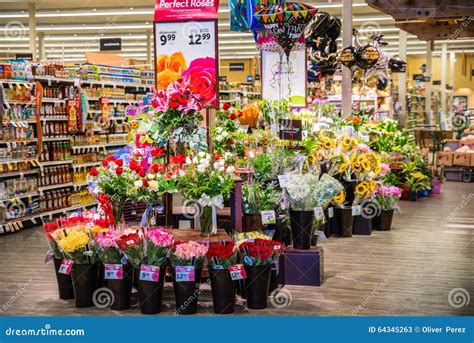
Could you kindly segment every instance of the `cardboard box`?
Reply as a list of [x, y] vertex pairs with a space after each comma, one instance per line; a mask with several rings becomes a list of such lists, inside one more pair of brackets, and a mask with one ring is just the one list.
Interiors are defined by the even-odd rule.
[[470, 157], [470, 166], [473, 167], [474, 167], [474, 153], [469, 153]]
[[471, 162], [471, 154], [460, 152], [456, 152], [454, 153], [453, 164], [455, 166], [470, 166]]
[[453, 159], [454, 153], [452, 152], [438, 152], [437, 155], [436, 162], [437, 166], [453, 166]]

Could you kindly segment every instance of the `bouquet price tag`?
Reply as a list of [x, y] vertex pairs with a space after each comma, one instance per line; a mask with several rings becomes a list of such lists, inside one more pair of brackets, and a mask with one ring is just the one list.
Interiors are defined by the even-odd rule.
[[361, 215], [361, 206], [359, 205], [355, 206], [353, 206], [352, 209], [352, 216], [357, 216]]
[[334, 209], [333, 207], [329, 207], [328, 210], [328, 218], [330, 219], [334, 217]]
[[325, 219], [324, 211], [323, 211], [322, 207], [318, 207], [314, 208], [314, 215], [316, 220], [320, 221], [324, 221]]
[[272, 224], [276, 224], [276, 214], [274, 210], [269, 210], [265, 211], [261, 211], [262, 224], [265, 225]]
[[71, 273], [72, 265], [73, 265], [73, 261], [68, 259], [64, 259], [61, 264], [59, 268], [58, 273], [59, 273], [63, 274], [68, 275]]
[[315, 235], [317, 235], [319, 240], [323, 241], [328, 239], [326, 238], [328, 237], [326, 237], [324, 232], [322, 231], [316, 230], [315, 233]]
[[158, 282], [159, 279], [160, 269], [159, 267], [150, 265], [141, 265], [140, 269], [139, 280], [145, 281]]
[[289, 176], [287, 175], [278, 175], [279, 184], [281, 188], [285, 188], [287, 184], [289, 181]]
[[123, 265], [121, 264], [105, 264], [104, 267], [104, 279], [111, 280], [122, 280], [123, 278]]
[[229, 270], [231, 278], [233, 281], [246, 279], [247, 277], [243, 265], [234, 265], [229, 267]]
[[176, 266], [175, 269], [175, 277], [177, 282], [182, 282], [195, 281], [195, 271], [194, 266]]

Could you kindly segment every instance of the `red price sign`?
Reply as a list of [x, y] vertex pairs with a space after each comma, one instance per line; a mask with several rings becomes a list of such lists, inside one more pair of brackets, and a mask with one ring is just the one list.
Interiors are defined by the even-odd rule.
[[74, 262], [68, 259], [64, 259], [61, 264], [59, 268], [58, 273], [65, 274], [65, 275], [69, 275], [71, 271], [73, 263]]
[[230, 266], [229, 269], [230, 275], [232, 280], [239, 280], [246, 279], [247, 277], [243, 265], [232, 265], [234, 266]]

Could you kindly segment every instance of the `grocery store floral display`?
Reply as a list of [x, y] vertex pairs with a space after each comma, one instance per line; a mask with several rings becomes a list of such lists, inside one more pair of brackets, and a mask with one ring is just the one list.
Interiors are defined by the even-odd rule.
[[409, 189], [408, 199], [411, 201], [417, 201], [417, 192], [426, 188], [432, 183], [431, 179], [426, 175], [419, 171], [408, 174], [404, 179], [405, 179], [404, 185]]
[[230, 240], [229, 242], [215, 243], [211, 243], [208, 250], [207, 255], [213, 300], [213, 304], [214, 312], [220, 314], [234, 313], [235, 297], [235, 275], [241, 276], [241, 266], [236, 266], [238, 257], [238, 252], [236, 244]]
[[140, 311], [144, 314], [155, 314], [161, 312], [162, 308], [162, 296], [164, 284], [164, 279], [166, 272], [166, 259], [171, 250], [173, 242], [173, 235], [167, 232], [162, 228], [159, 227], [145, 230], [144, 251], [145, 249], [143, 260], [140, 268], [135, 275], [138, 276], [138, 287], [140, 303]]
[[254, 242], [246, 241], [239, 245], [239, 249], [242, 255], [246, 276], [245, 283], [247, 295], [247, 307], [251, 309], [263, 309], [267, 307], [267, 301], [270, 283], [271, 265], [277, 261], [284, 248], [282, 243], [275, 241], [257, 238], [252, 241]]
[[379, 207], [380, 211], [378, 215], [374, 219], [374, 225], [375, 229], [382, 230], [390, 230], [391, 228], [393, 218], [394, 210], [396, 207], [397, 202], [400, 198], [402, 194], [402, 189], [394, 186], [387, 186], [383, 184], [379, 184], [375, 192], [374, 200], [375, 204]]
[[218, 153], [211, 155], [205, 152], [200, 152], [192, 156], [187, 157], [182, 171], [177, 178], [177, 188], [188, 204], [191, 203], [197, 208], [200, 218], [201, 228], [201, 235], [206, 237], [217, 233], [217, 218], [216, 209], [224, 206], [224, 200], [228, 199], [234, 187], [235, 181], [235, 168], [231, 165], [227, 165]]
[[193, 314], [197, 312], [197, 304], [199, 292], [199, 286], [203, 264], [209, 248], [208, 246], [192, 241], [186, 242], [175, 242], [171, 256], [171, 260], [173, 268], [173, 282], [176, 304], [176, 314]]
[[233, 152], [235, 149], [235, 140], [236, 134], [239, 129], [238, 119], [243, 113], [239, 110], [233, 109], [229, 103], [223, 103], [222, 107], [216, 114], [216, 126], [211, 128], [210, 132], [214, 150], [219, 154], [223, 154], [226, 152]]
[[[264, 226], [262, 222], [262, 211], [276, 211], [279, 204], [282, 198], [281, 192], [278, 191], [274, 185], [270, 183], [264, 184], [257, 181], [250, 181], [242, 185], [243, 214], [244, 213], [243, 221], [244, 231], [254, 231], [261, 230]], [[274, 223], [265, 223], [265, 227], [268, 224], [276, 224]]]

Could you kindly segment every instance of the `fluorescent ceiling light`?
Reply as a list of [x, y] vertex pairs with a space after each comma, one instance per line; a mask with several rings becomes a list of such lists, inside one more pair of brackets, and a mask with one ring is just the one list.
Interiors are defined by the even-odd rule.
[[6, 12], [4, 13], [0, 13], [0, 18], [27, 18], [29, 17], [28, 13], [14, 12]]
[[153, 9], [146, 9], [142, 10], [124, 11], [110, 10], [88, 11], [80, 11], [58, 12], [37, 12], [35, 17], [42, 18], [68, 17], [77, 17], [100, 16], [117, 16], [140, 15], [148, 15], [152, 16], [154, 12]]

